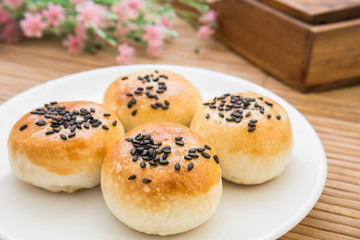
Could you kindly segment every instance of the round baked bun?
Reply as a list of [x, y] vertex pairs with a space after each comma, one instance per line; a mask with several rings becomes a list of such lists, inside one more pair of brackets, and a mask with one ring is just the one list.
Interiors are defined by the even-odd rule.
[[104, 198], [107, 205], [113, 214], [121, 221], [130, 227], [139, 231], [151, 234], [166, 235], [184, 232], [199, 226], [211, 217], [217, 208], [222, 192], [221, 174], [215, 150], [211, 145], [206, 145], [206, 141], [188, 128], [178, 124], [170, 123], [155, 123], [140, 126], [127, 133], [110, 151], [105, 158], [101, 175], [101, 185]]
[[76, 102], [65, 102], [59, 103], [53, 102], [30, 112], [24, 115], [13, 127], [8, 139], [8, 148], [10, 164], [15, 175], [24, 181], [33, 185], [55, 192], [63, 191], [66, 192], [73, 192], [82, 188], [92, 188], [100, 183], [100, 173], [103, 160], [106, 154], [119, 138], [124, 135], [123, 128], [115, 113], [110, 109], [97, 103], [82, 101]]
[[269, 180], [281, 174], [285, 168], [291, 155], [293, 142], [291, 125], [287, 114], [283, 107], [274, 101], [270, 99], [251, 92], [231, 94], [225, 94], [209, 101], [203, 104], [196, 113], [191, 124], [191, 129], [209, 141], [216, 149], [218, 153], [223, 177], [228, 180], [240, 184], [259, 184]]
[[146, 123], [161, 122], [172, 122], [181, 124], [188, 127], [198, 107], [200, 107], [202, 102], [202, 96], [196, 87], [191, 83], [176, 73], [160, 70], [146, 70], [122, 76], [115, 80], [108, 88], [104, 96], [103, 104], [110, 107], [116, 112], [122, 123], [126, 132], [138, 126]]

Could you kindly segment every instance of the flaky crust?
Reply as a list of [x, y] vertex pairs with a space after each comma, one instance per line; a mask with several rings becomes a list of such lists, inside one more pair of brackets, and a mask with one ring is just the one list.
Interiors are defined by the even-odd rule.
[[[96, 103], [84, 101], [79, 101], [75, 102], [62, 102], [57, 105], [65, 106], [67, 110], [71, 111], [83, 108], [89, 109], [94, 108], [96, 112], [91, 114], [96, 118], [102, 121], [102, 124], [108, 126], [109, 130], [105, 130], [101, 127], [78, 130], [76, 132], [76, 136], [65, 140], [60, 137], [60, 133], [67, 136], [71, 133], [70, 128], [66, 129], [62, 129], [59, 133], [48, 135], [44, 134], [52, 129], [49, 124], [43, 126], [39, 126], [34, 123], [40, 120], [45, 120], [47, 123], [53, 121], [41, 115], [27, 113], [14, 125], [8, 139], [8, 143], [10, 162], [13, 167], [19, 168], [18, 164], [22, 162], [26, 159], [29, 163], [46, 172], [59, 176], [70, 176], [84, 171], [90, 175], [93, 173], [99, 172], [105, 155], [116, 141], [124, 134], [123, 128], [117, 116], [111, 109]], [[21, 131], [18, 129], [26, 124], [27, 128]], [[112, 115], [105, 118], [104, 113], [109, 113]], [[117, 126], [112, 125], [112, 121], [117, 121]], [[22, 179], [26, 181], [31, 182], [31, 179]]]
[[[121, 76], [112, 83], [108, 88], [104, 96], [103, 103], [116, 111], [123, 125], [126, 132], [142, 124], [156, 122], [172, 122], [184, 125], [189, 126], [195, 112], [201, 104], [202, 100], [201, 94], [195, 86], [184, 78], [177, 74], [162, 70], [156, 70], [158, 73], [153, 70], [146, 70], [130, 74]], [[139, 80], [138, 77], [143, 77], [147, 75], [151, 76], [152, 73], [155, 79], [158, 76], [163, 75], [168, 78], [160, 77], [157, 82], [152, 81], [148, 82]], [[165, 99], [169, 102], [169, 109], [165, 110], [160, 107], [157, 109], [152, 108], [151, 105], [157, 102], [164, 104]], [[151, 94], [157, 94], [158, 100], [145, 96], [146, 88], [152, 85]], [[156, 93], [160, 82], [164, 82], [168, 89], [162, 93]], [[134, 94], [131, 98], [125, 94], [134, 93], [139, 87], [144, 88], [141, 94]], [[136, 99], [136, 103], [132, 107], [128, 108], [128, 103], [132, 98]], [[137, 112], [133, 117], [132, 113], [136, 108]]]
[[[205, 140], [189, 129], [178, 124], [170, 123], [156, 123], [154, 124], [146, 124], [136, 128], [124, 135], [106, 156], [104, 162], [102, 170], [102, 184], [113, 186], [112, 190], [117, 192], [122, 196], [130, 201], [139, 208], [148, 208], [156, 210], [160, 210], [166, 208], [166, 202], [172, 198], [178, 196], [190, 197], [209, 192], [212, 187], [220, 182], [220, 166], [213, 160], [213, 155], [216, 155], [215, 149], [206, 150], [212, 157], [208, 159], [201, 156], [190, 161], [183, 158], [190, 148], [197, 148], [202, 147], [206, 144]], [[131, 143], [124, 139], [130, 137], [134, 138], [139, 133], [151, 135], [155, 141], [163, 141], [162, 147], [167, 146], [171, 146], [172, 150], [167, 159], [170, 163], [167, 165], [160, 165], [155, 167], [148, 164], [144, 169], [139, 166], [139, 161], [133, 163], [131, 154], [129, 152], [133, 148]], [[185, 146], [177, 146], [173, 137], [182, 136]], [[189, 172], [186, 168], [191, 161], [195, 167]], [[179, 161], [181, 168], [178, 172], [173, 166]], [[151, 179], [151, 183], [145, 184], [141, 181], [145, 178]], [[136, 180], [127, 180], [132, 175], [136, 175]]]
[[[259, 95], [251, 92], [232, 94], [233, 95], [240, 95], [243, 97], [255, 98], [259, 105], [264, 106], [264, 114], [261, 114], [258, 107], [254, 110], [252, 104], [248, 110], [243, 110], [241, 122], [227, 121], [225, 117], [231, 117], [232, 110], [228, 111], [219, 111], [218, 108], [211, 108], [205, 105], [199, 108], [192, 121], [190, 128], [214, 145], [218, 153], [223, 177], [236, 183], [251, 184], [257, 184], [268, 180], [280, 174], [286, 165], [291, 151], [293, 140], [291, 126], [288, 116], [284, 108], [271, 99]], [[251, 119], [257, 119], [255, 131], [249, 132], [249, 123]], [[230, 104], [230, 97], [226, 97], [226, 104]], [[244, 160], [245, 167], [238, 163]], [[266, 104], [265, 101], [272, 103], [272, 107]], [[246, 112], [250, 112], [250, 116], [246, 117]], [[224, 117], [219, 116], [220, 112], [224, 114]], [[275, 117], [281, 115], [280, 120]], [[273, 166], [279, 163], [279, 167]], [[208, 101], [210, 104], [213, 100]], [[267, 114], [271, 115], [270, 119]], [[274, 174], [270, 173], [274, 170]], [[206, 118], [207, 114], [209, 118]]]

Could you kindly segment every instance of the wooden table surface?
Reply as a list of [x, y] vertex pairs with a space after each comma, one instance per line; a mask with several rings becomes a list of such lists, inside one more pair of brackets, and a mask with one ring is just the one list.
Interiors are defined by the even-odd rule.
[[[360, 239], [360, 85], [318, 93], [304, 94], [290, 88], [262, 71], [240, 56], [236, 54], [214, 39], [208, 39], [201, 44], [201, 51], [198, 55], [193, 52], [193, 30], [187, 27], [181, 20], [177, 20], [175, 26], [179, 31], [180, 37], [168, 45], [160, 58], [149, 58], [145, 55], [144, 50], [139, 49], [138, 55], [133, 64], [160, 63], [195, 66], [231, 74], [251, 81], [264, 87], [274, 92], [289, 102], [302, 113], [313, 126], [319, 135], [325, 148], [328, 162], [328, 176], [325, 188], [318, 202], [304, 220], [279, 239], [317, 239], [336, 240], [340, 239], [351, 240]], [[0, 42], [0, 104], [19, 93], [38, 84], [66, 75], [91, 69], [115, 65], [114, 55], [104, 51], [94, 56], [86, 54], [74, 55], [69, 55], [57, 39], [48, 39], [46, 40], [26, 40], [14, 45], [7, 45]]]

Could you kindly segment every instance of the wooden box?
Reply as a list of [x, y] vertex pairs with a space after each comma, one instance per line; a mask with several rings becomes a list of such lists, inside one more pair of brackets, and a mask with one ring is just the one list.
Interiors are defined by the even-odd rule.
[[360, 83], [360, 0], [232, 0], [221, 0], [212, 6], [219, 14], [219, 27], [216, 33], [215, 37], [266, 71], [303, 92], [322, 90], [356, 83]]

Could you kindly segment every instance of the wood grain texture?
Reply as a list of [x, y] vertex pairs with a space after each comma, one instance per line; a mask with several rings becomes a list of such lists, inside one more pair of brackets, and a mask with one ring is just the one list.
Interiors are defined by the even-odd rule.
[[[324, 145], [328, 160], [328, 177], [325, 188], [318, 202], [305, 219], [280, 239], [305, 240], [325, 239], [330, 240], [355, 240], [360, 238], [360, 95], [360, 85], [319, 93], [303, 94], [291, 88], [254, 66], [213, 39], [209, 39], [203, 42], [200, 54], [192, 53], [193, 41], [193, 30], [187, 27], [182, 21], [178, 20], [174, 26], [179, 29], [180, 37], [169, 45], [164, 51], [162, 57], [153, 59], [145, 56], [144, 50], [138, 49], [139, 57], [135, 59], [135, 64], [148, 63], [162, 63], [195, 66], [223, 72], [247, 79], [276, 93], [297, 108], [311, 123], [319, 135]], [[69, 55], [57, 40], [27, 40], [15, 45], [0, 44], [0, 103], [29, 88], [57, 77], [95, 68], [115, 65], [114, 55], [103, 51], [94, 56], [85, 54], [75, 55]]]
[[297, 18], [303, 21], [311, 23], [324, 23], [335, 22], [360, 17], [360, 0], [258, 0], [281, 11]]

